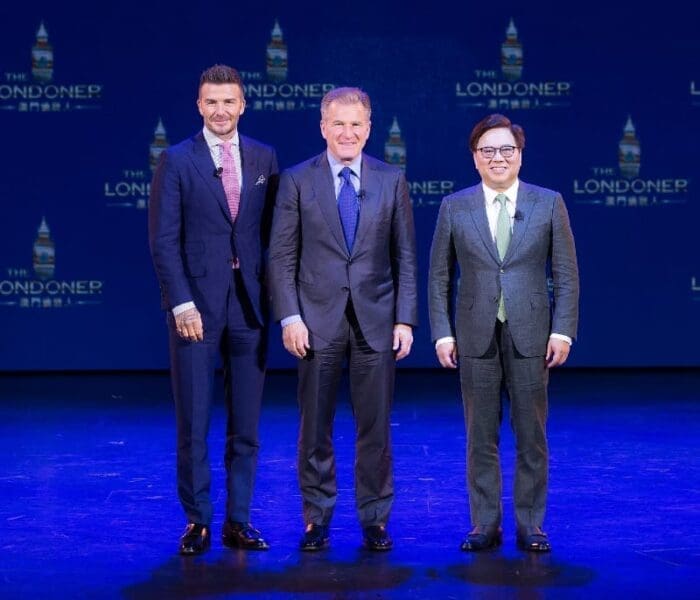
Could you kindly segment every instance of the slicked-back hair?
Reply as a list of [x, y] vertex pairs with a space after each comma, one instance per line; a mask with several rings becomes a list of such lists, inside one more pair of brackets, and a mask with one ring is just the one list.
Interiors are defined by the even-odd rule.
[[322, 118], [325, 118], [326, 114], [331, 103], [335, 102], [339, 104], [353, 104], [360, 103], [366, 109], [368, 117], [371, 117], [371, 105], [369, 95], [358, 87], [338, 87], [327, 92], [324, 96], [321, 102], [321, 112]]
[[476, 152], [479, 139], [489, 130], [497, 128], [505, 128], [509, 129], [513, 136], [517, 147], [521, 149], [525, 148], [525, 136], [523, 128], [519, 125], [512, 123], [509, 118], [501, 114], [495, 113], [489, 115], [477, 123], [472, 130], [469, 140], [469, 147], [472, 152]]
[[235, 84], [239, 86], [242, 92], [244, 91], [243, 83], [240, 75], [237, 70], [229, 66], [220, 64], [216, 64], [203, 71], [200, 77], [199, 90], [205, 83], [218, 84]]

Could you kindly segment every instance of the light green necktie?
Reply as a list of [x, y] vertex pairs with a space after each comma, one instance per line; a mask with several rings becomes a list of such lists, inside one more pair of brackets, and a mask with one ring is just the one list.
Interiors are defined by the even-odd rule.
[[[510, 217], [506, 205], [508, 199], [505, 194], [497, 194], [496, 199], [501, 205], [497, 220], [496, 233], [496, 243], [500, 259], [503, 260], [506, 254], [512, 235]], [[505, 322], [506, 316], [504, 297], [502, 290], [499, 301], [497, 317], [500, 322]]]

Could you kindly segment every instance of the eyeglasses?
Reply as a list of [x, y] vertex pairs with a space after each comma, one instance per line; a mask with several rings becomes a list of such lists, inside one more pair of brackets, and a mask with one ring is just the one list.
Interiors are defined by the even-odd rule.
[[484, 159], [492, 160], [498, 151], [501, 154], [502, 158], [507, 159], [514, 157], [515, 152], [518, 147], [510, 145], [504, 145], [499, 148], [488, 146], [482, 147], [477, 149], [481, 154]]

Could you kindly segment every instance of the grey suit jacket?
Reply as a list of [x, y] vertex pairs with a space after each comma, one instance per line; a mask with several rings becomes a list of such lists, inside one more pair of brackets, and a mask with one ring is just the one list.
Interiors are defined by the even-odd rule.
[[[524, 356], [544, 356], [550, 332], [555, 332], [575, 339], [578, 321], [579, 277], [574, 242], [567, 211], [561, 195], [556, 192], [520, 181], [513, 235], [506, 255], [501, 262], [488, 223], [482, 184], [456, 192], [444, 198], [439, 213], [431, 250], [429, 280], [429, 311], [433, 341], [448, 336], [456, 337], [459, 355], [477, 357], [486, 352], [492, 339], [500, 294], [503, 290], [508, 323], [517, 350]], [[554, 303], [550, 306], [547, 279], [548, 263], [551, 267], [554, 286]], [[453, 306], [455, 270], [458, 264], [460, 275], [457, 285], [456, 302]]]
[[394, 323], [417, 324], [416, 255], [414, 223], [406, 180], [401, 170], [363, 154], [361, 177], [362, 199], [357, 233], [352, 253], [347, 250], [339, 217], [332, 174], [325, 151], [319, 155], [285, 171], [281, 176], [274, 210], [269, 259], [269, 288], [271, 292], [274, 317], [279, 320], [294, 314], [301, 315], [310, 332], [311, 348], [322, 349], [335, 335], [350, 297], [365, 340], [377, 352], [391, 349]]

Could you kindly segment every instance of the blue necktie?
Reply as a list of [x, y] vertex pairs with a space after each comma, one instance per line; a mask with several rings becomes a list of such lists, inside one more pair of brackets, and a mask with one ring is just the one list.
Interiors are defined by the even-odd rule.
[[358, 197], [351, 179], [352, 170], [348, 167], [344, 167], [339, 174], [343, 181], [337, 198], [339, 214], [348, 251], [352, 251], [358, 222], [359, 210]]

